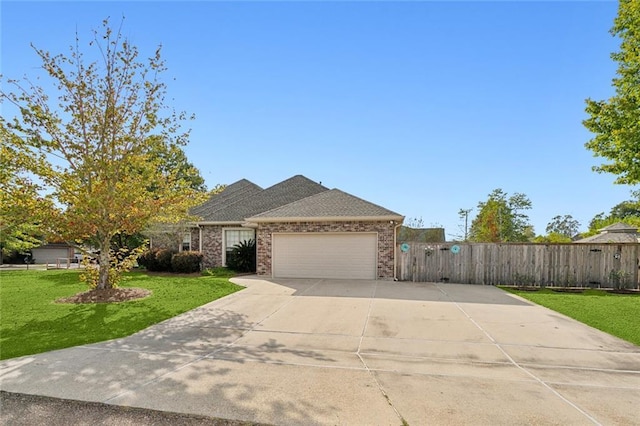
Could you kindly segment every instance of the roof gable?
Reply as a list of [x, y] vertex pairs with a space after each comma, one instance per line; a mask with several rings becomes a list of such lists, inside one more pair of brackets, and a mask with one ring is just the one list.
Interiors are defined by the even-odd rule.
[[403, 220], [402, 216], [392, 211], [337, 189], [332, 189], [317, 194], [256, 215], [246, 220], [260, 222], [298, 219], [315, 220], [322, 219], [341, 220]]
[[634, 226], [622, 222], [618, 222], [600, 229], [599, 230], [600, 233], [612, 233], [616, 232], [621, 233], [636, 233], [638, 228]]
[[607, 233], [605, 232], [581, 239], [574, 242], [575, 243], [637, 243], [639, 242], [637, 234], [625, 233], [618, 232], [614, 233]]
[[620, 222], [616, 223], [600, 229], [598, 234], [594, 235], [575, 241], [577, 243], [637, 243], [639, 240], [636, 227]]
[[263, 190], [253, 191], [247, 196], [237, 200], [232, 203], [222, 202], [218, 204], [223, 204], [220, 208], [212, 212], [206, 216], [202, 215], [205, 221], [218, 222], [234, 222], [241, 223], [248, 217], [252, 216], [328, 190], [327, 188], [301, 175], [297, 175]]
[[212, 221], [216, 220], [217, 212], [247, 198], [255, 195], [264, 189], [246, 179], [242, 179], [227, 186], [220, 192], [213, 195], [203, 204], [195, 207], [191, 210], [191, 214], [198, 216], [205, 221]]

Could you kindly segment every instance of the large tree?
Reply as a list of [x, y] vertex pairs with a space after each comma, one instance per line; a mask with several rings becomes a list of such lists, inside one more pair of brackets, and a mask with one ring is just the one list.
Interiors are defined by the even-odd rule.
[[106, 19], [102, 31], [95, 31], [86, 51], [95, 53], [96, 60], [86, 60], [78, 34], [69, 54], [53, 55], [44, 50], [34, 47], [46, 75], [52, 79], [55, 89], [46, 90], [26, 77], [21, 80], [7, 80], [13, 91], [0, 91], [2, 102], [9, 102], [19, 108], [19, 114], [9, 122], [2, 122], [2, 132], [13, 135], [6, 142], [10, 147], [20, 140], [21, 156], [38, 158], [44, 152], [45, 159], [33, 170], [54, 202], [46, 218], [47, 234], [77, 244], [90, 240], [99, 251], [99, 271], [93, 284], [100, 289], [113, 287], [114, 275], [110, 269], [116, 261], [110, 249], [112, 238], [119, 233], [134, 234], [153, 222], [169, 222], [184, 218], [189, 207], [203, 201], [202, 192], [193, 190], [188, 181], [180, 176], [179, 170], [165, 167], [162, 154], [180, 149], [188, 141], [188, 132], [181, 131], [181, 123], [187, 118], [184, 113], [177, 113], [165, 105], [166, 87], [160, 77], [166, 69], [159, 47], [148, 60], [140, 60], [138, 49], [122, 36], [120, 29], [113, 31]]
[[608, 215], [603, 212], [599, 213], [593, 217], [589, 224], [589, 230], [581, 235], [584, 237], [597, 234], [599, 230], [607, 226], [620, 222], [628, 224], [633, 226], [640, 227], [640, 200], [627, 200], [629, 201], [624, 201], [612, 207]]
[[533, 237], [528, 217], [523, 211], [531, 208], [531, 202], [523, 193], [516, 193], [510, 196], [501, 189], [496, 189], [489, 194], [487, 201], [479, 202], [477, 209], [478, 213], [472, 222], [469, 234], [469, 240], [475, 242], [520, 242], [527, 241]]
[[553, 217], [551, 221], [547, 225], [545, 230], [547, 234], [536, 236], [532, 241], [536, 243], [568, 243], [572, 242], [572, 238], [577, 234], [581, 224], [570, 215], [558, 215]]
[[584, 121], [584, 125], [596, 136], [585, 145], [594, 154], [611, 161], [593, 168], [599, 172], [605, 172], [617, 175], [616, 184], [640, 184], [640, 15], [640, 3], [636, 0], [620, 0], [618, 13], [611, 31], [612, 35], [621, 38], [620, 51], [611, 54], [612, 59], [618, 63], [616, 75], [612, 82], [616, 94], [608, 100], [596, 101], [588, 98], [586, 110], [590, 117]]
[[624, 201], [618, 204], [611, 208], [609, 216], [614, 218], [621, 219], [621, 220], [630, 217], [640, 218], [640, 200], [632, 200]]
[[546, 229], [547, 234], [557, 234], [569, 238], [569, 240], [578, 233], [580, 227], [580, 223], [570, 215], [557, 215], [547, 224]]

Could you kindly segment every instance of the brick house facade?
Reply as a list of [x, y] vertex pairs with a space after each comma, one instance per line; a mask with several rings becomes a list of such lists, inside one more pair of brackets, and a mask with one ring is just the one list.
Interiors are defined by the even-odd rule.
[[[272, 276], [303, 278], [305, 273], [323, 275], [324, 271], [331, 270], [341, 278], [354, 272], [353, 277], [390, 279], [394, 277], [395, 237], [404, 217], [394, 212], [336, 189], [330, 189], [299, 175], [264, 189], [244, 179], [230, 185], [193, 210], [192, 214], [201, 218], [193, 227], [191, 233], [191, 250], [200, 250], [203, 255], [202, 268], [225, 266], [225, 250], [250, 236], [256, 240], [257, 275]], [[328, 245], [320, 247], [308, 244], [307, 238], [325, 241]], [[345, 253], [329, 258], [330, 253], [341, 253], [342, 249]], [[366, 237], [366, 247], [360, 245]], [[309, 270], [309, 264], [316, 265]]]
[[202, 238], [202, 242], [201, 246], [193, 245], [194, 249], [202, 251], [203, 257], [203, 262], [202, 267], [206, 269], [224, 266], [224, 260], [223, 253], [225, 249], [223, 241], [224, 241], [224, 229], [237, 229], [240, 225], [235, 224], [219, 225], [209, 225], [203, 224], [192, 231], [192, 240], [194, 234], [198, 234], [197, 241], [200, 242], [200, 235]]

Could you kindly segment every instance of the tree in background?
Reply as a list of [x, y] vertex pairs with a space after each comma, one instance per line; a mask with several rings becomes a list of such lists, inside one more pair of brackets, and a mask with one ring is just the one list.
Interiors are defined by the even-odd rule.
[[[180, 186], [186, 184], [191, 190], [212, 195], [221, 191], [223, 187], [218, 185], [209, 193], [199, 170], [189, 161], [184, 152], [179, 146], [161, 144], [158, 151], [152, 153], [153, 160], [160, 165], [159, 173], [163, 174], [174, 173], [179, 177]], [[148, 238], [152, 238], [162, 246], [177, 249], [182, 241], [184, 234], [189, 231], [189, 226], [185, 221], [179, 224], [173, 224], [169, 227], [162, 224], [155, 224], [133, 234], [127, 234], [119, 231], [112, 239], [111, 248], [116, 253], [124, 253], [145, 243]], [[152, 185], [149, 190], [154, 191], [156, 186]], [[178, 191], [182, 188], [178, 186], [174, 189]]]
[[640, 228], [640, 199], [636, 200], [632, 200], [624, 201], [612, 207], [609, 214], [607, 215], [603, 212], [596, 214], [589, 224], [589, 230], [581, 235], [585, 237], [597, 234], [599, 230], [607, 226], [620, 222]]
[[573, 241], [573, 237], [578, 234], [580, 223], [570, 215], [557, 215], [548, 223], [545, 230], [547, 234], [536, 236], [532, 241], [536, 243], [569, 243]]
[[[42, 67], [57, 89], [50, 93], [30, 80], [7, 80], [14, 92], [0, 91], [0, 101], [12, 103], [19, 108], [20, 115], [11, 121], [1, 122], [3, 134], [10, 134], [7, 146], [14, 148], [21, 161], [30, 157], [42, 160], [32, 171], [49, 191], [49, 198], [53, 203], [42, 220], [49, 225], [44, 234], [79, 244], [90, 240], [99, 252], [99, 271], [90, 284], [99, 289], [111, 288], [117, 280], [118, 263], [110, 249], [112, 239], [119, 233], [132, 235], [154, 222], [174, 222], [185, 217], [189, 208], [204, 201], [206, 195], [192, 189], [188, 181], [180, 176], [179, 171], [168, 167], [162, 160], [163, 153], [174, 152], [187, 143], [188, 133], [180, 130], [186, 114], [168, 110], [164, 103], [166, 87], [159, 77], [166, 68], [159, 49], [146, 61], [138, 60], [138, 49], [122, 36], [120, 30], [114, 32], [105, 19], [102, 33], [95, 32], [89, 46], [94, 48], [98, 60], [86, 61], [77, 35], [69, 55], [51, 55], [48, 51], [33, 48], [42, 61]], [[49, 101], [53, 94], [58, 102]]]
[[596, 101], [588, 98], [586, 110], [590, 117], [583, 122], [586, 128], [596, 135], [585, 146], [596, 155], [612, 161], [595, 167], [594, 171], [611, 173], [617, 175], [616, 184], [640, 184], [640, 47], [640, 3], [636, 0], [620, 0], [618, 14], [610, 32], [621, 39], [620, 51], [612, 53], [611, 57], [619, 65], [612, 83], [615, 89], [615, 95], [608, 100]]
[[516, 193], [510, 197], [501, 189], [496, 189], [489, 194], [488, 200], [478, 204], [478, 213], [472, 222], [469, 234], [469, 240], [473, 242], [524, 242], [533, 237], [533, 230], [529, 222], [529, 217], [522, 212], [531, 208], [531, 202], [524, 194]]
[[180, 146], [165, 144], [162, 150], [153, 153], [161, 166], [160, 172], [164, 174], [175, 172], [192, 190], [202, 192], [207, 192], [205, 181], [200, 172], [188, 159]]
[[23, 140], [7, 130], [4, 119], [0, 117], [0, 241], [2, 254], [6, 255], [13, 252], [24, 253], [30, 249], [42, 243], [39, 237], [42, 233], [41, 224], [47, 210], [52, 207], [50, 200], [40, 195], [41, 186], [36, 183], [30, 173], [38, 169], [43, 159], [43, 155], [31, 156], [26, 154]]
[[557, 215], [547, 224], [546, 229], [547, 234], [557, 234], [566, 237], [570, 239], [578, 233], [581, 224], [570, 215], [565, 215], [563, 216]]
[[618, 219], [623, 220], [629, 218], [640, 218], [640, 198], [635, 200], [624, 201], [614, 206], [611, 210], [609, 216]]

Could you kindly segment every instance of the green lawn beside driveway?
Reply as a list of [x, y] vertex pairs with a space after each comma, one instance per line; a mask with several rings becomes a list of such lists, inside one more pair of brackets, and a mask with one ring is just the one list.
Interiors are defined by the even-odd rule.
[[520, 291], [512, 288], [500, 287], [505, 290], [518, 295], [537, 304], [541, 305], [568, 316], [588, 325], [638, 345], [640, 345], [640, 295], [630, 295], [614, 294], [601, 290], [586, 290], [582, 293], [574, 294], [569, 293], [555, 292], [549, 289], [545, 289], [533, 292], [527, 291]]
[[243, 288], [228, 281], [228, 277], [204, 276], [187, 277], [183, 276], [153, 276], [138, 272], [129, 273], [120, 287], [137, 287], [151, 290], [152, 294], [147, 298], [120, 303], [98, 304], [59, 304], [54, 301], [87, 290], [86, 285], [79, 282], [78, 271], [0, 271], [0, 359], [5, 359], [107, 340], [130, 335], [147, 327], [237, 291]]

